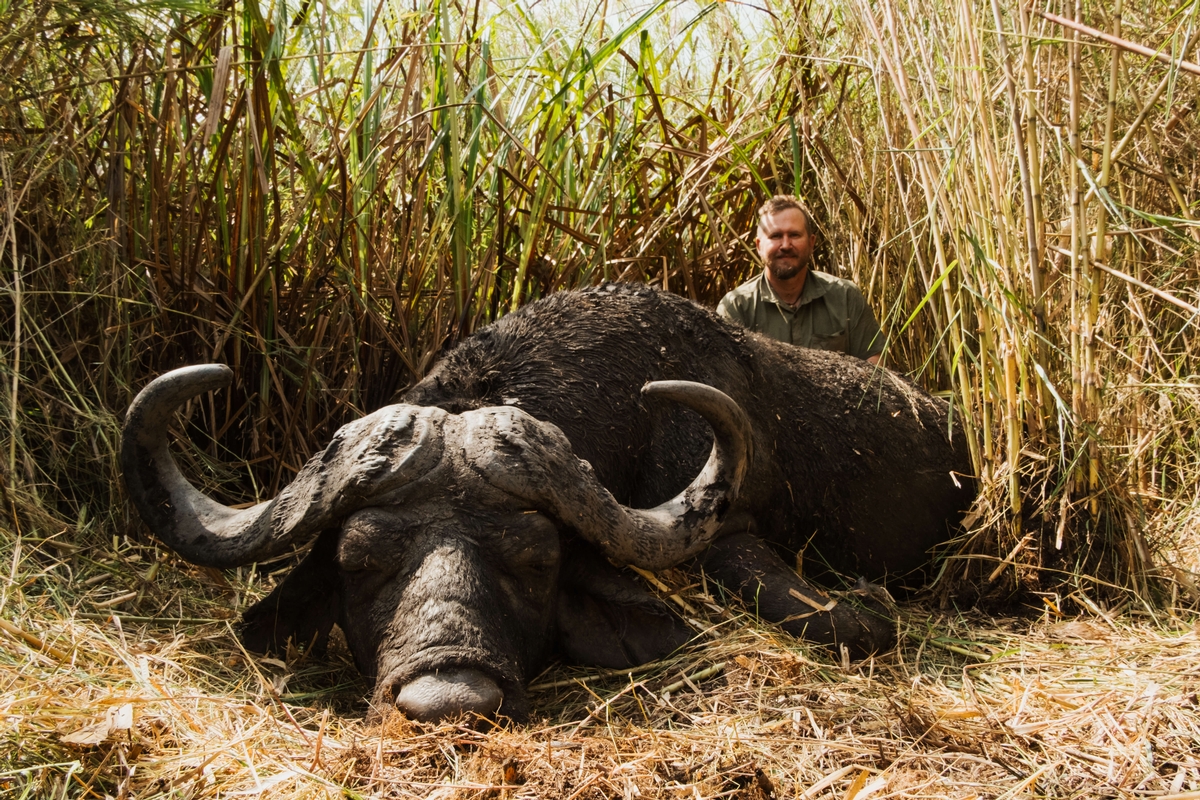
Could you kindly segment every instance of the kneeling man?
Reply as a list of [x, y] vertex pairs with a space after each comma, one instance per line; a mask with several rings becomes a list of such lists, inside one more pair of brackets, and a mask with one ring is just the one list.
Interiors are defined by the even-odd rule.
[[757, 251], [766, 268], [761, 275], [730, 292], [721, 300], [717, 310], [721, 316], [776, 340], [800, 346], [844, 352], [876, 364], [883, 349], [883, 338], [879, 325], [860, 290], [850, 281], [810, 269], [815, 237], [811, 215], [805, 206], [793, 195], [777, 195], [766, 202], [758, 211]]

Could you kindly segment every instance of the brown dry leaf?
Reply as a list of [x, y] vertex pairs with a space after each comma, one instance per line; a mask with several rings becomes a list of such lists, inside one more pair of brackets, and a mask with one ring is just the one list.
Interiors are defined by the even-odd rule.
[[64, 743], [81, 746], [92, 746], [102, 743], [109, 735], [111, 728], [106, 719], [80, 729], [72, 733], [63, 735], [60, 740]]
[[945, 719], [968, 719], [978, 717], [982, 715], [979, 709], [975, 707], [965, 706], [954, 706], [946, 709], [940, 712], [941, 717]]
[[1077, 619], [1056, 623], [1048, 628], [1047, 633], [1053, 639], [1063, 641], [1072, 639], [1083, 641], [1107, 641], [1109, 632], [1104, 628], [1089, 621]]
[[866, 781], [869, 774], [866, 770], [860, 770], [848, 789], [844, 796], [844, 800], [854, 800], [862, 789]]

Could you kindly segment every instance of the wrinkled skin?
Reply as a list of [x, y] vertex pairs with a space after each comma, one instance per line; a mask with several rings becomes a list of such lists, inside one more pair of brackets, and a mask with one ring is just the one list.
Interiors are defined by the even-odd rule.
[[[950, 438], [945, 406], [894, 375], [847, 356], [789, 347], [745, 332], [686, 300], [640, 287], [611, 286], [556, 295], [509, 315], [449, 352], [427, 378], [404, 395], [403, 415], [446, 426], [442, 452], [419, 446], [417, 427], [371, 425], [371, 416], [346, 428], [257, 519], [234, 518], [238, 535], [204, 541], [201, 550], [186, 551], [206, 536], [180, 509], [220, 517], [193, 498], [165, 500], [155, 477], [163, 472], [165, 444], [138, 439], [143, 419], [131, 410], [121, 457], [132, 497], [154, 532], [194, 562], [226, 566], [316, 535], [313, 549], [270, 595], [246, 613], [242, 635], [248, 650], [281, 652], [290, 641], [323, 645], [334, 623], [341, 625], [360, 670], [375, 678], [374, 705], [393, 703], [415, 719], [437, 719], [462, 713], [522, 717], [528, 712], [523, 686], [555, 652], [584, 664], [622, 668], [666, 656], [693, 635], [672, 609], [608, 559], [655, 569], [680, 563], [704, 569], [766, 619], [811, 642], [846, 647], [855, 657], [886, 650], [894, 643], [894, 623], [876, 603], [829, 602], [807, 579], [887, 581], [893, 591], [922, 582], [931, 547], [946, 539], [974, 494], [961, 435]], [[718, 388], [749, 416], [744, 480], [710, 479], [704, 514], [687, 509], [676, 518], [710, 520], [679, 535], [687, 544], [669, 547], [651, 536], [617, 546], [606, 532], [626, 525], [621, 508], [661, 508], [704, 472], [713, 433], [698, 413], [641, 393], [644, 384], [661, 380], [693, 381]], [[244, 546], [242, 529], [265, 541], [285, 522], [278, 544]], [[490, 439], [469, 432], [499, 425], [517, 432]], [[802, 552], [806, 577], [791, 568]]]
[[[335, 557], [342, 584], [344, 629], [361, 669], [376, 676], [376, 703], [381, 704], [400, 696], [401, 690], [422, 676], [452, 667], [478, 670], [496, 683], [513, 709], [523, 705], [523, 678], [544, 661], [554, 627], [553, 613], [560, 557], [557, 527], [543, 515], [513, 510], [483, 522], [477, 518], [477, 506], [459, 499], [458, 503], [420, 504], [357, 512], [345, 523]], [[437, 714], [408, 701], [402, 705], [418, 718]], [[500, 704], [481, 703], [483, 713], [495, 711]]]
[[[695, 383], [658, 381], [640, 392], [684, 404], [705, 416], [715, 435], [709, 459], [683, 492], [654, 508], [639, 511], [621, 506], [576, 456], [560, 430], [513, 407], [478, 408], [458, 414], [405, 404], [391, 405], [344, 426], [277, 497], [247, 509], [228, 509], [200, 493], [180, 474], [168, 448], [167, 425], [175, 409], [187, 399], [230, 379], [227, 367], [200, 365], [170, 372], [147, 385], [130, 407], [122, 437], [122, 466], [130, 494], [141, 515], [167, 545], [192, 562], [224, 568], [270, 557], [313, 535], [319, 537], [311, 552], [270, 596], [246, 612], [243, 639], [252, 651], [283, 650], [290, 640], [322, 646], [333, 625], [339, 622], [362, 671], [376, 678], [376, 706], [392, 702], [415, 719], [432, 720], [463, 714], [524, 716], [524, 678], [545, 659], [557, 629], [564, 632], [564, 653], [584, 654], [607, 666], [630, 666], [669, 643], [675, 648], [690, 636], [680, 620], [655, 608], [659, 601], [608, 568], [580, 541], [559, 542], [569, 530], [610, 556], [652, 567], [672, 564], [702, 551], [721, 530], [721, 522], [744, 480], [751, 444], [749, 423], [743, 412], [720, 391]], [[642, 607], [664, 626], [638, 624]], [[575, 636], [582, 621], [590, 627], [581, 644]], [[558, 581], [565, 566], [572, 579]]]
[[460, 713], [522, 717], [527, 713], [524, 680], [540, 669], [561, 635], [560, 651], [582, 662], [617, 668], [633, 666], [682, 646], [693, 634], [664, 604], [611, 566], [585, 542], [561, 542], [561, 524], [524, 501], [482, 479], [460, 453], [451, 451], [426, 476], [385, 497], [387, 504], [355, 511], [336, 529], [324, 532], [303, 563], [268, 597], [246, 613], [241, 637], [251, 651], [282, 651], [289, 639], [323, 646], [333, 623], [340, 623], [359, 669], [376, 680], [372, 705], [379, 709], [393, 702], [414, 719], [431, 720]]
[[[360, 671], [376, 679], [372, 705], [379, 710], [394, 702], [413, 719], [432, 720], [460, 713], [525, 718], [528, 708], [523, 685], [555, 650], [578, 662], [613, 668], [631, 667], [664, 655], [688, 642], [694, 632], [663, 603], [613, 567], [583, 542], [560, 547], [560, 528], [538, 511], [517, 511], [481, 522], [477, 503], [448, 511], [441, 497], [414, 505], [364, 510], [351, 516], [341, 530], [325, 533], [304, 561], [273, 594], [247, 612], [241, 634], [251, 651], [281, 650], [290, 639], [322, 645], [334, 621], [340, 623]], [[488, 686], [470, 696], [445, 696], [470, 680], [489, 683], [500, 693], [488, 695]], [[447, 676], [425, 699], [404, 691], [418, 682]], [[288, 597], [291, 586], [303, 589]], [[471, 535], [462, 531], [475, 522]]]

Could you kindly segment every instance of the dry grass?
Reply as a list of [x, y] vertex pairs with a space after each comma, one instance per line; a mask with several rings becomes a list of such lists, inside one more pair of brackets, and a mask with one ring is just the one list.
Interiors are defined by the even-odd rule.
[[235, 616], [269, 581], [246, 572], [226, 576], [180, 563], [154, 547], [107, 541], [76, 549], [53, 538], [4, 548], [10, 574], [0, 604], [6, 621], [0, 634], [0, 719], [0, 784], [6, 797], [440, 797], [703, 797], [907, 798], [926, 797], [1200, 797], [1200, 668], [1200, 626], [1166, 614], [1101, 612], [1095, 616], [1062, 620], [1050, 605], [1019, 618], [995, 618], [912, 605], [901, 613], [903, 645], [891, 654], [847, 667], [722, 605], [699, 586], [676, 586], [701, 615], [697, 643], [672, 658], [623, 675], [557, 665], [532, 681], [533, 722], [483, 731], [465, 724], [419, 725], [397, 714], [369, 723], [362, 698], [369, 688], [338, 649], [322, 660], [256, 658], [241, 652], [231, 626]]
[[[760, 768], [779, 797], [1200, 797], [1195, 710], [1200, 557], [1200, 342], [1194, 334], [1200, 298], [1200, 84], [1183, 63], [1195, 60], [1200, 2], [1045, 3], [896, 0], [779, 3], [646, 6], [584, 1], [558, 19], [459, 3], [329, 2], [42, 0], [0, 5], [0, 297], [0, 794], [17, 798], [303, 796], [755, 797]], [[888, 362], [955, 401], [984, 489], [931, 601], [902, 609], [903, 648], [848, 670], [735, 612], [706, 611], [711, 634], [683, 655], [627, 677], [558, 668], [536, 680], [534, 724], [495, 731], [364, 722], [366, 686], [344, 659], [266, 661], [241, 654], [231, 624], [270, 579], [195, 570], [146, 545], [122, 495], [115, 456], [120, 414], [149, 377], [185, 362], [224, 360], [238, 372], [233, 390], [192, 410], [187, 471], [233, 502], [274, 493], [337, 426], [421, 377], [443, 347], [530, 298], [608, 278], [651, 281], [708, 304], [755, 268], [747, 244], [756, 204], [775, 190], [805, 194], [821, 218], [820, 267], [858, 281], [889, 332]], [[1017, 620], [946, 611], [965, 591], [1027, 603]], [[1075, 17], [1113, 39], [1156, 48], [1157, 61], [1074, 31]], [[719, 673], [662, 690], [720, 663]]]

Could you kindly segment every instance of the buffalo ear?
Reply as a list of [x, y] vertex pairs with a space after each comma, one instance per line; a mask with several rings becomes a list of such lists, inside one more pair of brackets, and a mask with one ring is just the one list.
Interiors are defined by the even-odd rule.
[[243, 644], [249, 651], [257, 653], [285, 653], [289, 639], [299, 646], [311, 646], [318, 652], [323, 651], [331, 628], [338, 621], [341, 608], [340, 582], [334, 560], [340, 531], [332, 528], [321, 533], [313, 547], [304, 558], [269, 595], [245, 611], [239, 633]]
[[684, 645], [694, 637], [694, 632], [669, 606], [626, 573], [615, 568], [602, 556], [588, 545], [574, 544], [564, 556], [557, 607], [558, 638], [561, 651], [573, 662], [610, 668], [628, 668], [663, 658]]

